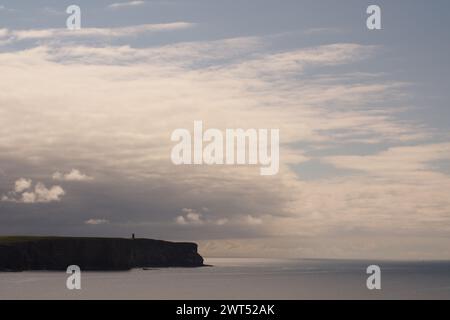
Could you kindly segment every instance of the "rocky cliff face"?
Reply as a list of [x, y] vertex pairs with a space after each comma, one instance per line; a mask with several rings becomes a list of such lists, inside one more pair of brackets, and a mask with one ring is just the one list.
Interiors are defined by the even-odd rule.
[[98, 238], [39, 237], [5, 237], [0, 239], [0, 271], [46, 270], [66, 270], [69, 265], [77, 265], [83, 270], [126, 270], [139, 267], [194, 267], [203, 266], [203, 259], [197, 252], [197, 243], [177, 243], [158, 240], [144, 239]]

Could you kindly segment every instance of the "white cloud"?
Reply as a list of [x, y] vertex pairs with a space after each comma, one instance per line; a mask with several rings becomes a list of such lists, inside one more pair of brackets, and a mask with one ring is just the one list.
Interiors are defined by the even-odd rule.
[[305, 29], [307, 30], [303, 31], [303, 34], [314, 36], [325, 34], [328, 35], [333, 34], [337, 34], [342, 33], [346, 30], [334, 27], [332, 28], [328, 28], [324, 27], [326, 28], [315, 28]]
[[182, 211], [187, 214], [186, 215], [187, 220], [193, 222], [200, 222], [201, 220], [201, 214], [191, 209], [183, 208]]
[[116, 3], [113, 3], [107, 6], [110, 8], [115, 9], [131, 7], [141, 6], [145, 4], [145, 1], [137, 0], [133, 1], [123, 2]]
[[33, 192], [24, 192], [21, 197], [20, 201], [17, 202], [30, 203], [35, 203], [36, 201], [36, 194]]
[[263, 223], [263, 220], [261, 218], [250, 216], [252, 215], [247, 215], [245, 219], [246, 220], [244, 221], [250, 225], [259, 225]]
[[109, 223], [109, 221], [105, 219], [90, 219], [85, 221], [85, 224], [90, 225], [96, 225], [105, 224]]
[[[175, 219], [176, 224], [183, 225], [206, 225], [204, 224], [221, 226], [225, 225], [229, 222], [229, 218], [219, 218], [215, 219], [211, 218], [205, 218], [204, 215], [193, 209], [183, 208], [182, 211], [184, 215], [177, 216]], [[206, 213], [210, 211], [207, 207], [202, 207], [202, 211]]]
[[222, 219], [218, 219], [216, 222], [217, 225], [221, 226], [227, 224], [229, 220], [226, 218], [220, 218]]
[[67, 173], [55, 172], [52, 176], [53, 180], [68, 181], [90, 181], [94, 178], [87, 175], [82, 173], [78, 170], [76, 169], [72, 169], [71, 171]]
[[99, 65], [108, 65], [113, 64], [124, 65], [140, 65], [148, 67], [171, 67], [175, 72], [175, 68], [188, 68], [194, 65], [205, 63], [212, 63], [216, 61], [231, 60], [236, 60], [241, 58], [246, 55], [252, 55], [255, 49], [263, 47], [263, 41], [256, 37], [247, 37], [243, 38], [235, 38], [211, 41], [188, 42], [184, 42], [155, 47], [141, 48], [133, 48], [128, 45], [120, 46], [101, 46], [69, 45], [61, 47], [38, 47], [43, 54], [47, 55], [47, 59], [52, 60], [70, 63], [77, 63]]
[[182, 211], [185, 215], [183, 216], [178, 216], [176, 219], [176, 223], [179, 224], [184, 225], [188, 224], [199, 225], [204, 223], [202, 215], [196, 211], [192, 209], [187, 208], [183, 208]]
[[0, 29], [0, 37], [4, 38], [8, 38], [8, 42], [27, 40], [35, 40], [48, 39], [54, 41], [55, 39], [74, 38], [88, 38], [105, 37], [110, 38], [135, 36], [143, 33], [179, 30], [190, 28], [194, 26], [194, 23], [182, 22], [171, 22], [173, 23], [150, 24], [146, 24], [130, 26], [109, 28], [92, 28], [84, 27], [76, 31], [63, 28], [53, 29], [39, 29], [17, 30]]
[[9, 8], [3, 5], [0, 5], [0, 11], [11, 12], [15, 12], [18, 10], [10, 8]]
[[46, 188], [44, 184], [40, 183], [37, 183], [35, 187], [35, 191], [36, 199], [37, 202], [45, 202], [60, 201], [60, 197], [64, 195], [65, 191], [59, 186], [53, 186], [49, 189]]
[[7, 202], [26, 203], [44, 203], [55, 202], [60, 201], [62, 196], [65, 195], [65, 191], [60, 186], [56, 185], [48, 188], [42, 183], [38, 182], [35, 186], [33, 190], [24, 192], [26, 190], [30, 189], [33, 181], [22, 178], [15, 182], [15, 186], [14, 191], [11, 191], [1, 197], [1, 201]]
[[324, 157], [323, 161], [334, 165], [339, 168], [358, 170], [364, 171], [371, 175], [381, 177], [390, 177], [398, 180], [401, 179], [417, 178], [421, 176], [437, 174], [430, 165], [431, 161], [443, 160], [447, 161], [450, 160], [450, 143], [438, 143], [434, 144], [423, 144], [411, 146], [392, 147], [385, 151], [373, 155], [359, 156], [350, 155], [346, 156], [334, 156]]
[[186, 225], [187, 223], [187, 222], [183, 216], [177, 216], [175, 220], [176, 223], [182, 225]]
[[21, 178], [15, 182], [15, 191], [16, 193], [20, 193], [27, 189], [31, 188], [32, 180], [30, 179]]

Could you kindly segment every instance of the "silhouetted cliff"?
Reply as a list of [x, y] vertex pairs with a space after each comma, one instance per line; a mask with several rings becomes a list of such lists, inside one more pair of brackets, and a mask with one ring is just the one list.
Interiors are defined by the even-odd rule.
[[197, 252], [197, 243], [178, 243], [158, 240], [146, 239], [97, 238], [55, 237], [0, 237], [0, 271], [47, 270], [66, 270], [69, 265], [77, 265], [83, 270], [126, 270], [138, 267], [194, 267], [203, 266], [203, 259]]

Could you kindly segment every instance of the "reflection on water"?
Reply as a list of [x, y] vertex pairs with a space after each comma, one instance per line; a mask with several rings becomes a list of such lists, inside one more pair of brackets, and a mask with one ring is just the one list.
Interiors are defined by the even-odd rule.
[[[63, 272], [36, 272], [0, 273], [0, 299], [188, 299], [381, 299], [450, 299], [450, 262], [403, 262], [381, 261], [325, 260], [307, 259], [298, 260], [230, 258], [209, 258], [204, 262], [214, 267], [192, 268], [137, 269], [124, 272], [82, 272], [82, 290], [67, 291], [65, 284], [68, 275]], [[381, 267], [382, 289], [369, 291], [366, 287], [366, 267], [374, 263]]]

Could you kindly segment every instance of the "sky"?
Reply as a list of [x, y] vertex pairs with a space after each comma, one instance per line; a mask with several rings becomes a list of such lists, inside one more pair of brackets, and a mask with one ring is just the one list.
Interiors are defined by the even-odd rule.
[[[0, 1], [0, 234], [90, 236], [144, 237], [198, 242], [200, 253], [208, 257], [364, 258], [389, 259], [450, 259], [450, 120], [449, 1], [215, 1], [179, 0], [26, 1]], [[261, 176], [256, 166], [175, 166], [171, 161], [171, 132], [179, 128], [192, 129], [194, 120], [201, 120], [206, 128], [276, 128], [280, 130], [280, 172], [275, 176]], [[381, 7], [382, 30], [366, 29], [366, 7], [372, 3]], [[81, 7], [81, 30], [66, 30], [67, 6], [75, 4]]]

